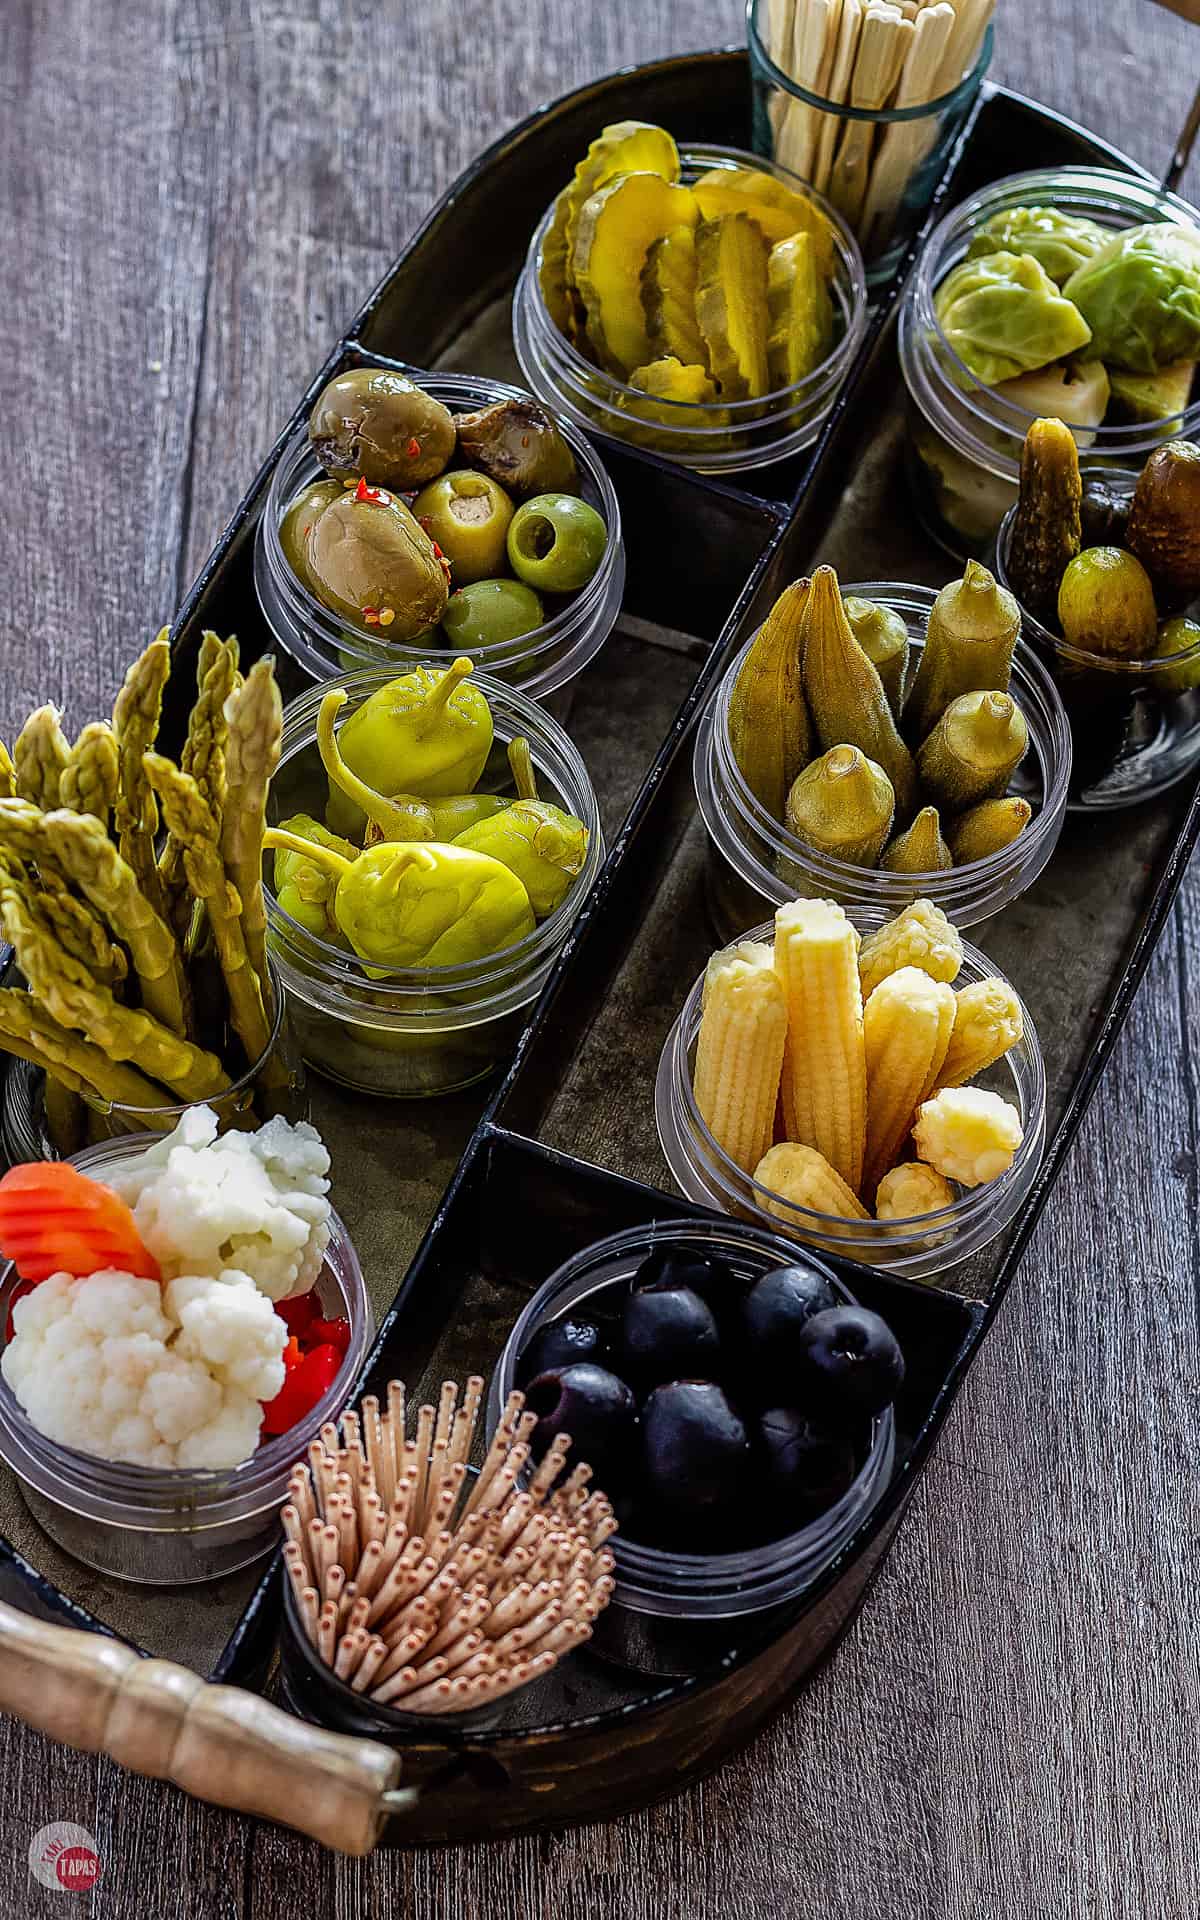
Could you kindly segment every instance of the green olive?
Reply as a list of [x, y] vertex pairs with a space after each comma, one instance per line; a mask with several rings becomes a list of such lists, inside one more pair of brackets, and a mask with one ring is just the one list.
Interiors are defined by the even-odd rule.
[[450, 565], [453, 584], [458, 587], [493, 576], [503, 567], [506, 538], [514, 510], [512, 501], [499, 485], [483, 473], [457, 469], [443, 475], [418, 494], [412, 509], [424, 531], [441, 549]]
[[311, 590], [311, 582], [307, 560], [307, 542], [316, 521], [327, 506], [342, 497], [343, 489], [341, 482], [327, 479], [310, 483], [290, 503], [279, 525], [279, 540], [286, 559], [300, 583]]
[[602, 517], [583, 500], [563, 493], [547, 493], [531, 499], [519, 508], [508, 531], [507, 549], [509, 561], [517, 577], [538, 590], [563, 593], [578, 590], [588, 583], [601, 563], [607, 543], [607, 531]]
[[455, 420], [446, 407], [397, 372], [360, 367], [336, 376], [321, 393], [310, 416], [308, 437], [325, 471], [337, 475], [362, 475], [372, 485], [408, 490], [433, 478], [445, 468], [455, 448]]
[[1131, 554], [1117, 547], [1100, 546], [1086, 549], [1072, 558], [1063, 575], [1058, 592], [1058, 617], [1065, 640], [1082, 651], [1112, 658], [1143, 658], [1154, 650], [1157, 617], [1151, 580], [1140, 562]]
[[493, 478], [517, 499], [553, 490], [569, 493], [578, 492], [577, 465], [571, 449], [546, 409], [529, 399], [508, 398], [476, 413], [459, 415], [456, 420], [459, 457]]
[[514, 640], [539, 628], [544, 623], [544, 611], [538, 595], [520, 582], [508, 578], [473, 582], [452, 593], [442, 617], [442, 627], [449, 641], [457, 651], [472, 653], [481, 648]]
[[432, 544], [405, 505], [384, 489], [346, 491], [323, 511], [307, 539], [308, 571], [316, 594], [339, 618], [348, 619], [382, 641], [406, 642], [426, 632], [440, 620], [448, 595], [447, 573]]

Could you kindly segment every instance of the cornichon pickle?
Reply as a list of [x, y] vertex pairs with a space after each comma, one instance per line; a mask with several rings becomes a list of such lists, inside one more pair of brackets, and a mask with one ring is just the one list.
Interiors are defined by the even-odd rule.
[[1157, 613], [1151, 581], [1142, 564], [1132, 553], [1115, 547], [1094, 547], [1077, 554], [1064, 572], [1058, 594], [1058, 616], [1064, 640], [1085, 653], [1119, 659], [1141, 658], [1153, 652], [1157, 628]]
[[1022, 454], [1018, 503], [1010, 534], [1007, 562], [1007, 576], [1019, 600], [1043, 622], [1054, 619], [1060, 580], [1080, 548], [1082, 487], [1076, 442], [1069, 428], [1057, 419], [1039, 419], [1027, 430]]
[[1126, 538], [1129, 549], [1169, 595], [1189, 595], [1200, 590], [1200, 445], [1175, 439], [1152, 452], [1138, 480], [1131, 505]]
[[889, 835], [895, 814], [895, 794], [885, 771], [854, 746], [841, 744], [817, 759], [798, 776], [788, 794], [785, 817], [788, 830], [803, 844], [857, 866], [874, 867]]
[[917, 755], [917, 775], [923, 797], [948, 814], [956, 814], [979, 802], [1002, 795], [1012, 774], [1027, 749], [1028, 726], [1018, 704], [1006, 693], [976, 692], [963, 695], [951, 703]]

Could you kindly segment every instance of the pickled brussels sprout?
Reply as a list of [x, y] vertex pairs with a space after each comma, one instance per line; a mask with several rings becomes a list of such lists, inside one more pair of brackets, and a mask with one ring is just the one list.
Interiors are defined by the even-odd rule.
[[968, 261], [1000, 251], [1032, 255], [1060, 288], [1074, 272], [1100, 249], [1107, 237], [1104, 229], [1089, 219], [1053, 207], [1023, 206], [998, 211], [974, 231], [967, 253]]
[[544, 623], [544, 610], [539, 596], [522, 582], [508, 579], [475, 581], [451, 594], [442, 618], [442, 629], [453, 646], [468, 652], [514, 640], [537, 630]]
[[572, 450], [547, 411], [530, 399], [505, 399], [475, 413], [458, 415], [456, 422], [459, 456], [465, 463], [480, 470], [518, 500], [546, 491], [578, 492], [578, 472]]
[[457, 587], [494, 576], [503, 564], [506, 538], [513, 515], [513, 503], [503, 489], [484, 473], [458, 469], [442, 475], [417, 495], [412, 510], [422, 530], [438, 545], [450, 565], [452, 583]]
[[443, 405], [397, 372], [363, 368], [347, 371], [330, 382], [319, 397], [310, 416], [309, 435], [313, 450], [328, 473], [339, 475], [362, 475], [372, 486], [387, 486], [405, 490], [437, 476], [446, 466], [456, 445], [454, 419]]
[[1070, 298], [1061, 293], [1034, 256], [1000, 251], [959, 263], [935, 292], [935, 314], [949, 345], [978, 380], [989, 387], [1082, 349], [1091, 339], [1090, 327]]
[[1152, 373], [1180, 360], [1200, 358], [1200, 231], [1170, 222], [1154, 222], [1120, 231], [1071, 276], [1063, 292], [1075, 304], [1091, 331], [1094, 355], [1131, 372]]
[[305, 543], [309, 578], [319, 599], [340, 617], [377, 632], [380, 638], [401, 642], [416, 638], [439, 621], [449, 593], [447, 571], [433, 544], [404, 504], [387, 491], [361, 482], [357, 490], [329, 503], [313, 525]]

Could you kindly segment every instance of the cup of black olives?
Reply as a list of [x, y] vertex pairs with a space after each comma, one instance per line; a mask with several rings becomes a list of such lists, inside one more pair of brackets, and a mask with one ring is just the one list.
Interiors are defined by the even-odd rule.
[[257, 531], [254, 561], [256, 591], [265, 618], [279, 643], [318, 680], [357, 668], [388, 666], [400, 675], [444, 645], [448, 658], [468, 654], [480, 669], [542, 701], [577, 676], [607, 638], [620, 610], [626, 565], [618, 502], [605, 468], [582, 434], [513, 386], [452, 373], [407, 376], [398, 369], [371, 365], [345, 369], [331, 380], [278, 459]]
[[825, 1570], [881, 1496], [890, 1478], [894, 1452], [893, 1400], [904, 1379], [904, 1356], [884, 1319], [860, 1307], [830, 1266], [767, 1231], [716, 1220], [663, 1222], [613, 1235], [583, 1250], [550, 1277], [518, 1318], [490, 1383], [489, 1422], [493, 1430], [509, 1393], [518, 1386], [538, 1421], [530, 1444], [535, 1459], [565, 1430], [616, 1509], [614, 1610], [675, 1621], [716, 1622], [751, 1615], [794, 1600]]

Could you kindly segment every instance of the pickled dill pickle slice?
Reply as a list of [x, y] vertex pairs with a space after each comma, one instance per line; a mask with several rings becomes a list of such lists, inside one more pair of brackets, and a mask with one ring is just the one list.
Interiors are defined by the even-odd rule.
[[819, 269], [827, 280], [832, 277], [835, 261], [834, 229], [825, 214], [812, 201], [771, 176], [751, 169], [718, 167], [700, 176], [693, 188], [706, 218], [711, 217], [704, 202], [711, 197], [719, 212], [734, 211], [752, 201], [751, 211], [773, 245], [796, 232], [810, 232], [815, 242]]
[[669, 133], [656, 125], [629, 120], [606, 126], [589, 147], [566, 189], [563, 236], [568, 284], [572, 280], [574, 247], [580, 213], [590, 196], [619, 175], [629, 173], [651, 173], [672, 184], [679, 180], [680, 166], [676, 145]]
[[797, 233], [773, 246], [768, 259], [768, 301], [771, 329], [768, 341], [768, 369], [774, 389], [792, 386], [810, 374], [826, 359], [832, 347], [833, 311], [826, 281], [818, 266], [816, 243], [810, 233]]
[[[646, 428], [630, 427], [627, 436], [633, 443], [654, 450], [677, 453], [684, 447], [691, 449], [694, 443], [684, 438], [691, 423], [680, 405], [704, 405], [708, 410], [700, 424], [705, 436], [694, 444], [711, 450], [726, 443], [712, 439], [711, 429], [726, 424], [728, 415], [717, 403], [717, 389], [705, 369], [698, 365], [684, 365], [669, 355], [637, 369], [628, 377], [636, 395], [623, 394], [618, 402], [623, 412], [647, 424]], [[668, 435], [652, 430], [659, 425], [672, 429]]]
[[766, 355], [769, 323], [766, 240], [748, 212], [737, 211], [700, 224], [696, 232], [697, 278], [696, 312], [699, 329], [707, 349], [709, 366], [723, 399], [760, 398], [771, 389]]
[[591, 195], [580, 210], [571, 259], [573, 275], [586, 310], [588, 339], [604, 364], [622, 376], [654, 359], [641, 298], [641, 274], [652, 244], [677, 227], [695, 225], [699, 212], [688, 188], [668, 183], [652, 172], [625, 173]]
[[568, 277], [567, 226], [570, 207], [570, 188], [563, 188], [554, 202], [554, 217], [543, 241], [539, 266], [539, 283], [546, 308], [554, 325], [572, 341], [576, 341], [580, 330], [580, 310], [578, 297]]
[[679, 226], [652, 244], [641, 277], [641, 295], [651, 349], [658, 360], [672, 360], [690, 368], [707, 369], [707, 355], [696, 320], [697, 269], [694, 230], [689, 226]]

